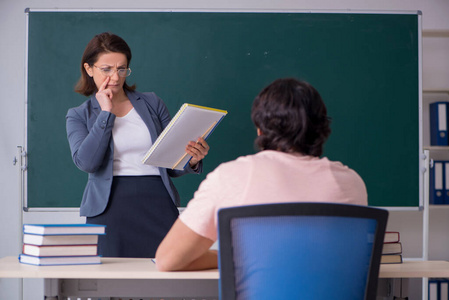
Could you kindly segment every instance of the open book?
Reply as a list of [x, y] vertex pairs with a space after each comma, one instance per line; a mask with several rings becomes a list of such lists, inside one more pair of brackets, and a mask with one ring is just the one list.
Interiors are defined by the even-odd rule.
[[144, 157], [141, 163], [172, 169], [183, 170], [192, 157], [185, 152], [185, 148], [190, 141], [196, 141], [200, 137], [206, 139], [213, 131], [227, 113], [227, 111], [185, 103], [180, 109], [157, 139]]

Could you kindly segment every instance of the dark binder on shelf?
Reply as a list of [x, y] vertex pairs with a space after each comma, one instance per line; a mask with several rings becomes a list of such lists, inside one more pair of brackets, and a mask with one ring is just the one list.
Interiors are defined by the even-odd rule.
[[428, 299], [431, 300], [439, 300], [438, 292], [439, 288], [439, 282], [438, 280], [434, 278], [430, 278], [428, 281]]
[[449, 102], [434, 102], [429, 105], [430, 117], [430, 139], [431, 145], [436, 146], [449, 146], [448, 129], [448, 116]]
[[185, 151], [186, 145], [191, 141], [195, 141], [200, 137], [207, 139], [223, 118], [227, 113], [227, 111], [206, 107], [185, 103], [180, 109], [157, 139], [143, 158], [142, 163], [172, 169], [183, 170], [191, 158]]
[[440, 299], [443, 300], [448, 300], [449, 298], [449, 279], [445, 278], [441, 278], [440, 281]]
[[430, 168], [429, 185], [430, 190], [429, 201], [430, 204], [444, 204], [445, 192], [445, 169], [446, 161], [434, 161]]
[[443, 203], [445, 204], [449, 204], [449, 161], [445, 161], [444, 164], [444, 184], [443, 189], [444, 187], [443, 194]]
[[449, 298], [449, 279], [445, 278], [429, 278], [428, 283], [428, 299], [431, 300], [448, 300]]

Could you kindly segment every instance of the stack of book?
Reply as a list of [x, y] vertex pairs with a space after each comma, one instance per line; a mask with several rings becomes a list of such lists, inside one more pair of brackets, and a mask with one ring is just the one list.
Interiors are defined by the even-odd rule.
[[382, 252], [381, 261], [382, 264], [402, 263], [402, 244], [400, 238], [399, 232], [393, 231], [386, 231], [384, 241]]
[[97, 254], [98, 240], [98, 236], [105, 234], [105, 226], [101, 225], [87, 224], [25, 224], [23, 227], [23, 247], [22, 254], [19, 255], [19, 261], [24, 264], [41, 265], [62, 265], [85, 264], [101, 264], [100, 256]]

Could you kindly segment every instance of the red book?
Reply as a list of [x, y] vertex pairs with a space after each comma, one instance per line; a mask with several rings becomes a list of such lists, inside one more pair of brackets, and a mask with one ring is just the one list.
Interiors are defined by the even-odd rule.
[[400, 241], [400, 236], [399, 232], [395, 231], [386, 231], [385, 234], [384, 239], [384, 243], [396, 243]]

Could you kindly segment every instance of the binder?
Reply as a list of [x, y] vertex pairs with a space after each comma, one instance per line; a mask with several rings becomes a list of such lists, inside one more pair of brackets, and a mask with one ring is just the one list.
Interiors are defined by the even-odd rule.
[[443, 279], [440, 279], [440, 300], [449, 300], [449, 279], [445, 278], [441, 278]]
[[429, 177], [430, 185], [430, 191], [429, 204], [444, 204], [444, 199], [445, 189], [444, 185], [445, 181], [445, 170], [444, 172], [446, 161], [433, 161], [433, 165], [431, 165]]
[[449, 161], [445, 161], [444, 164], [444, 184], [443, 188], [444, 190], [443, 203], [445, 204], [449, 204]]
[[191, 141], [195, 141], [200, 137], [207, 139], [221, 121], [227, 114], [227, 111], [208, 107], [185, 103], [180, 109], [154, 143], [142, 160], [142, 162], [154, 166], [179, 170], [183, 170], [192, 157], [185, 153], [185, 146]]
[[428, 299], [431, 300], [439, 300], [438, 293], [439, 287], [439, 283], [437, 279], [432, 279], [431, 277], [428, 281]]
[[431, 300], [448, 300], [449, 296], [448, 295], [449, 280], [446, 278], [429, 278], [428, 283], [428, 299]]
[[449, 102], [435, 102], [430, 104], [429, 108], [430, 112], [430, 139], [431, 145], [438, 146], [449, 146], [448, 129], [448, 114]]

